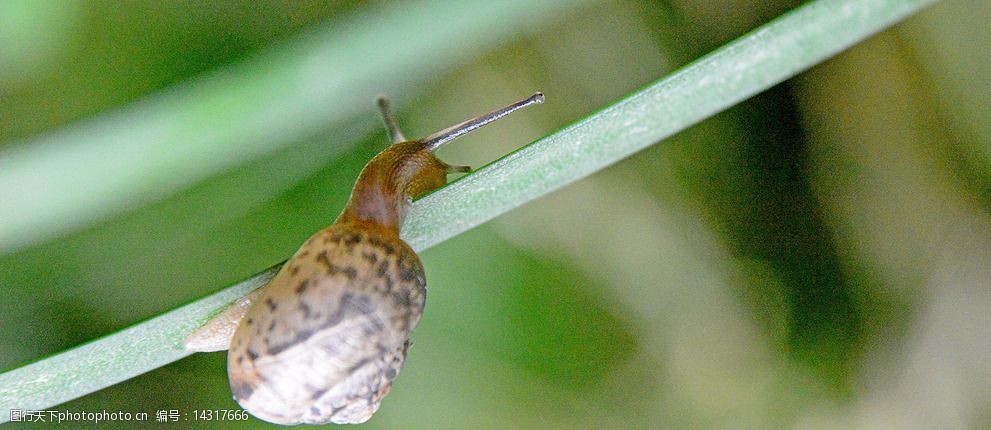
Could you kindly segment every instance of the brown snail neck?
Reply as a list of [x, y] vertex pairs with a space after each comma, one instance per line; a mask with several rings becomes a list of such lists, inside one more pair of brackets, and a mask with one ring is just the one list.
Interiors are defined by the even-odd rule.
[[378, 226], [383, 229], [398, 233], [410, 204], [414, 198], [444, 185], [446, 181], [445, 165], [440, 161], [418, 141], [411, 141], [394, 144], [375, 157], [364, 167], [353, 189], [348, 204], [335, 223], [354, 223]]
[[378, 98], [378, 104], [393, 144], [375, 157], [364, 167], [353, 189], [349, 202], [337, 220], [336, 224], [351, 223], [374, 225], [398, 233], [410, 204], [413, 199], [445, 185], [447, 172], [469, 172], [468, 166], [453, 166], [443, 163], [434, 156], [433, 152], [449, 141], [484, 126], [526, 106], [544, 102], [543, 94], [538, 92], [528, 98], [462, 122], [429, 135], [420, 140], [406, 141], [389, 109], [388, 101], [383, 97]]

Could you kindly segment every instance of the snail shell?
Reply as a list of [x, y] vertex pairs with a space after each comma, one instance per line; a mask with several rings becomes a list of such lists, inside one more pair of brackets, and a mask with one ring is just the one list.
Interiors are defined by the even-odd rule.
[[409, 246], [391, 234], [350, 224], [337, 224], [321, 231], [310, 238], [281, 270], [241, 321], [233, 337], [228, 358], [228, 372], [234, 397], [240, 405], [257, 417], [279, 424], [315, 423], [360, 423], [370, 419], [405, 362], [410, 333], [420, 320], [425, 300], [425, 279], [422, 264]]

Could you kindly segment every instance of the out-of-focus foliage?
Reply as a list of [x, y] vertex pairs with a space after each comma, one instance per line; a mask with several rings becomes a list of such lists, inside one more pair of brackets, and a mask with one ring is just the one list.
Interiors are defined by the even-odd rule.
[[[991, 117], [989, 103], [991, 5], [979, 1], [948, 0], [818, 67], [625, 162], [423, 253], [431, 285], [427, 307], [408, 365], [369, 428], [769, 428], [987, 428], [991, 423]], [[149, 318], [277, 262], [337, 214], [361, 164], [387, 140], [380, 131], [344, 156], [333, 157], [333, 131], [227, 170], [157, 202], [124, 212], [90, 227], [0, 257], [0, 370], [6, 370]], [[12, 2], [0, 2], [0, 144], [22, 140], [111, 109], [209, 72], [225, 68], [308, 27], [366, 6], [345, 2], [181, 2]], [[440, 154], [451, 162], [479, 166], [630, 92], [794, 6], [791, 1], [602, 1], [546, 23], [437, 77], [398, 113], [408, 135], [422, 135], [537, 88], [548, 94], [548, 104], [479, 132]], [[70, 403], [58, 409], [144, 411], [236, 408], [227, 386], [224, 354], [200, 354]], [[308, 166], [303, 178], [288, 174], [297, 166]], [[309, 165], [318, 156], [331, 159], [321, 168]]]

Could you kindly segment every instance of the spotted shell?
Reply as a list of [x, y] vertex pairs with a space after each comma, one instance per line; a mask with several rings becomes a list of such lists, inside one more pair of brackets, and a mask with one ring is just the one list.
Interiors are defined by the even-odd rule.
[[235, 400], [254, 416], [278, 424], [362, 423], [372, 417], [404, 364], [411, 332], [419, 322], [425, 302], [425, 278], [422, 264], [411, 248], [392, 233], [349, 224], [336, 224], [313, 235], [284, 266], [239, 323], [232, 339], [228, 362], [228, 374]]

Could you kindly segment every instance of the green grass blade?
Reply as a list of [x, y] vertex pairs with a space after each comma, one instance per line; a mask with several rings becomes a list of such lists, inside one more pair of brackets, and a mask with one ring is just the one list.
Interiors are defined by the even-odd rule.
[[228, 304], [268, 282], [278, 271], [275, 267], [209, 296], [113, 334], [0, 375], [0, 423], [10, 421], [10, 409], [43, 410], [126, 380], [190, 355], [182, 346], [182, 340], [190, 333]]
[[[126, 108], [27, 142], [13, 142], [8, 150], [0, 152], [0, 254], [47, 240], [167, 195], [224, 170], [318, 133], [328, 127], [351, 127], [354, 118], [372, 111], [371, 101], [378, 93], [411, 94], [419, 84], [507, 39], [511, 39], [584, 3], [566, 0], [516, 0], [476, 3], [427, 0], [390, 4], [345, 17], [299, 37], [234, 68], [223, 70], [171, 91], [165, 91]], [[372, 120], [361, 123], [371, 131]], [[347, 143], [335, 149], [346, 152]]]
[[413, 248], [426, 248], [480, 224], [538, 197], [591, 174], [795, 75], [935, 1], [931, 0], [819, 0], [795, 10], [719, 49], [664, 79], [562, 130], [521, 149], [421, 200], [412, 209], [404, 231]]
[[[414, 203], [403, 237], [417, 250], [425, 249], [520, 205], [588, 175], [790, 77], [928, 5], [936, 0], [817, 0], [787, 14], [648, 87], [564, 129], [534, 143]], [[179, 345], [182, 338], [225, 304], [265, 281], [258, 276], [194, 303], [102, 339], [0, 375], [0, 413], [9, 414], [9, 408], [44, 409], [113, 384], [185, 356]], [[9, 415], [0, 415], [0, 422], [9, 419]]]

